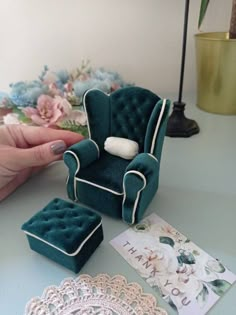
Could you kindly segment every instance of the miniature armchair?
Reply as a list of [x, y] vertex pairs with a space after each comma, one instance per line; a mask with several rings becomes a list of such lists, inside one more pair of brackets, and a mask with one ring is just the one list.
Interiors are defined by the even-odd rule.
[[[69, 174], [67, 181], [67, 192], [70, 199], [77, 201], [113, 217], [122, 218], [126, 223], [131, 224], [139, 222], [142, 218], [146, 209], [157, 191], [159, 183], [159, 174], [162, 149], [170, 105], [170, 101], [162, 99], [150, 91], [139, 87], [126, 87], [115, 91], [108, 95], [97, 89], [88, 90], [84, 95], [83, 104], [87, 115], [89, 138], [71, 146], [64, 154], [64, 161], [68, 168]], [[129, 159], [112, 154], [103, 148], [108, 137], [115, 139], [127, 139], [138, 144], [138, 153], [133, 158]], [[122, 149], [122, 145], [116, 148], [117, 152]]]

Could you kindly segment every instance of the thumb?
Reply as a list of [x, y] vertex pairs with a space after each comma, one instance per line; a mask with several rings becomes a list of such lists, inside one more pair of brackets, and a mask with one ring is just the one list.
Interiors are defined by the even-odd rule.
[[[27, 149], [17, 149], [18, 152], [15, 156], [15, 163], [17, 167], [21, 169], [30, 167], [43, 166], [48, 164], [59, 159], [64, 152], [67, 148], [67, 146], [65, 142], [61, 140], [51, 142], [40, 145]], [[16, 158], [17, 155], [17, 160]]]

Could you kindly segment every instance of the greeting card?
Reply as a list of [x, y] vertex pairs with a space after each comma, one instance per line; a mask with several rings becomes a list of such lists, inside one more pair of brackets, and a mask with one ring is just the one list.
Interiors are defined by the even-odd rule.
[[151, 214], [140, 223], [122, 233], [111, 241], [110, 243], [141, 276], [154, 289], [158, 291], [165, 301], [181, 315], [205, 315], [209, 310], [235, 282], [236, 276], [230, 271], [219, 261], [209, 255], [204, 251], [170, 225], [155, 214]]

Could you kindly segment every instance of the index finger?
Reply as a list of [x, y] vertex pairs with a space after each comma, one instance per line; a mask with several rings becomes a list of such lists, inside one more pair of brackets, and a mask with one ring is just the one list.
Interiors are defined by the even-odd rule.
[[26, 143], [30, 146], [35, 146], [43, 144], [49, 142], [57, 140], [62, 140], [69, 146], [82, 140], [83, 140], [84, 137], [80, 134], [74, 132], [68, 131], [49, 128], [43, 127], [25, 126], [19, 125], [17, 129], [18, 133], [17, 137], [19, 137], [21, 133], [21, 136]]

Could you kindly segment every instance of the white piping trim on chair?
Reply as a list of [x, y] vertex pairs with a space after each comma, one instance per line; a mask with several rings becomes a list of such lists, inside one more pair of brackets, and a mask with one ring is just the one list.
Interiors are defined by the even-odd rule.
[[121, 193], [115, 191], [100, 185], [94, 183], [80, 178], [76, 178], [76, 181], [80, 181], [91, 185], [102, 189], [107, 191], [116, 195], [123, 195], [123, 192]]
[[157, 162], [158, 162], [158, 160], [153, 154], [149, 153], [146, 153], [151, 157]]
[[90, 138], [87, 140], [91, 140], [89, 141], [93, 142], [97, 149], [98, 153], [98, 159], [100, 156], [100, 150], [96, 142]]
[[91, 138], [91, 135], [89, 121], [87, 111], [85, 99], [88, 92], [89, 92], [94, 89], [90, 89], [86, 91], [83, 97], [83, 103], [87, 119], [87, 126], [88, 130], [89, 138]]
[[[73, 151], [69, 150], [68, 150], [66, 151], [65, 152], [65, 153], [69, 153], [73, 155], [77, 162], [77, 167], [76, 172], [77, 174], [80, 168], [80, 161], [78, 157]], [[76, 199], [74, 200], [78, 200], [76, 185], [76, 178], [74, 175], [74, 194]], [[97, 149], [98, 153], [98, 159], [100, 155], [100, 151], [99, 148], [97, 144], [94, 140], [90, 139], [87, 140], [91, 140], [89, 141], [93, 142]], [[69, 179], [69, 175], [66, 182], [67, 185]]]
[[103, 93], [107, 96], [108, 95], [99, 89], [97, 88], [90, 88], [92, 89], [88, 89], [85, 93], [83, 97], [83, 103], [87, 119], [87, 126], [90, 140], [91, 138], [91, 134], [89, 122], [87, 111], [86, 104], [85, 100], [86, 96], [90, 91], [95, 90], [99, 91]]
[[[76, 160], [77, 164], [77, 168], [75, 173], [77, 173], [79, 171], [80, 167], [80, 162], [76, 154], [72, 151], [70, 150], [66, 150], [64, 154], [68, 153], [73, 155]], [[79, 200], [78, 199], [76, 188], [76, 182], [75, 178], [76, 178], [74, 175], [74, 189], [75, 201]]]
[[[134, 204], [132, 215], [132, 220], [131, 224], [134, 224], [135, 220], [135, 216], [140, 195], [141, 191], [146, 187], [146, 182], [147, 184], [146, 178], [142, 173], [134, 170], [130, 170], [125, 173], [124, 178], [125, 180], [125, 176], [130, 173], [136, 174], [136, 175], [140, 176], [143, 180], [144, 184], [142, 188], [137, 192], [137, 195]], [[126, 197], [126, 194], [124, 184], [124, 179], [123, 181], [123, 186], [124, 196], [123, 200], [122, 205], [124, 205]]]
[[163, 116], [166, 104], [166, 99], [164, 99], [162, 105], [161, 111], [159, 116], [158, 119], [156, 127], [154, 133], [151, 146], [150, 153], [153, 154], [155, 144], [158, 131], [162, 118], [162, 116]]
[[69, 153], [73, 155], [76, 160], [77, 164], [76, 174], [79, 170], [80, 168], [80, 163], [79, 159], [76, 154], [72, 151], [71, 150], [67, 150], [67, 152], [66, 150], [64, 154]]
[[56, 246], [37, 236], [27, 231], [22, 231], [26, 234], [30, 236], [43, 242], [59, 251], [68, 256], [73, 256], [77, 255], [85, 244], [92, 236], [96, 231], [102, 224], [102, 220], [95, 228], [84, 240], [76, 250], [75, 252], [71, 253], [70, 254]]

